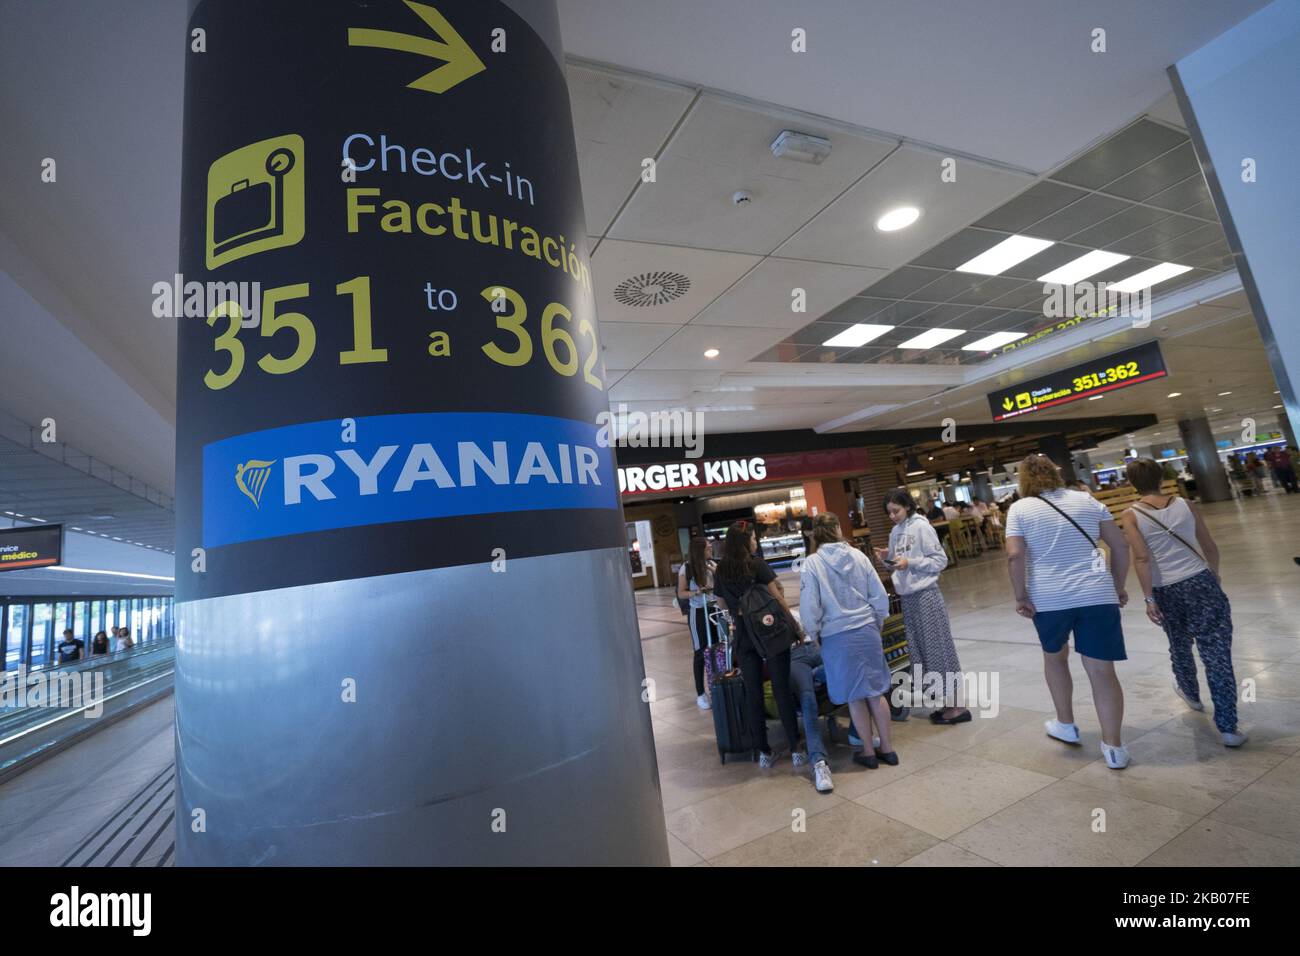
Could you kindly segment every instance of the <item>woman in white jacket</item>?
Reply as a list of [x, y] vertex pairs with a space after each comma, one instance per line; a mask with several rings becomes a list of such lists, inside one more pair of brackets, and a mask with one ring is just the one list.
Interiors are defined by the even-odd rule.
[[900, 762], [890, 741], [890, 715], [887, 698], [891, 680], [881, 641], [881, 626], [888, 613], [888, 595], [868, 557], [842, 540], [838, 517], [828, 512], [814, 518], [812, 538], [817, 550], [802, 563], [799, 614], [808, 637], [820, 640], [830, 700], [836, 704], [848, 704], [854, 725], [865, 742], [871, 737], [873, 721], [880, 745], [854, 755], [853, 761], [874, 770], [881, 760], [894, 767]]
[[971, 713], [961, 704], [962, 672], [951, 631], [946, 605], [938, 586], [939, 574], [947, 565], [947, 558], [935, 530], [926, 518], [917, 513], [913, 497], [904, 489], [898, 489], [885, 500], [884, 507], [893, 524], [888, 547], [875, 549], [882, 564], [890, 571], [895, 590], [899, 597], [914, 671], [919, 667], [922, 690], [928, 691], [935, 681], [941, 681], [943, 708], [931, 712], [930, 719], [937, 724], [949, 725], [971, 721]]

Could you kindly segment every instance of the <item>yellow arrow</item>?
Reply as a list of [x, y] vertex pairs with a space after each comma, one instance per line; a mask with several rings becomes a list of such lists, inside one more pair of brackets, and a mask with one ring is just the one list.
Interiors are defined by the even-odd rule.
[[1013, 408], [1014, 404], [1010, 397], [1004, 399], [1003, 405], [1004, 409], [1009, 410]]
[[442, 65], [411, 82], [407, 87], [441, 94], [487, 68], [468, 44], [443, 16], [432, 6], [405, 0], [407, 6], [429, 26], [439, 39], [433, 40], [428, 38], [382, 30], [363, 28], [348, 28], [348, 45], [353, 46], [380, 48], [412, 53], [443, 61]]

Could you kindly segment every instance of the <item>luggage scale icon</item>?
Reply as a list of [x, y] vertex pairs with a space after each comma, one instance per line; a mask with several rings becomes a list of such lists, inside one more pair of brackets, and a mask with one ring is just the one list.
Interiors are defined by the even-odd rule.
[[303, 139], [298, 135], [290, 134], [241, 147], [217, 159], [209, 168], [207, 187], [206, 246], [206, 266], [211, 269], [259, 252], [293, 245], [301, 241], [305, 233], [304, 212]]

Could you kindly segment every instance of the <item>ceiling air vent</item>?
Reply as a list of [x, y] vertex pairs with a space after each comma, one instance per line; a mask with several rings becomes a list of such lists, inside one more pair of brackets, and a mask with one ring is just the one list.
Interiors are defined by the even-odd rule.
[[676, 272], [657, 271], [628, 278], [617, 285], [614, 291], [614, 298], [621, 304], [634, 307], [658, 306], [683, 296], [690, 289], [690, 279], [684, 275]]

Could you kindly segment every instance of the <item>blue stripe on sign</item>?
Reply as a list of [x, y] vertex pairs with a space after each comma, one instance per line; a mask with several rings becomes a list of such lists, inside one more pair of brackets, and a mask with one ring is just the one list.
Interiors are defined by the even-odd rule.
[[356, 418], [354, 443], [344, 442], [340, 420], [307, 423], [240, 435], [204, 446], [203, 458], [203, 544], [209, 547], [338, 528], [476, 514], [582, 508], [618, 509], [619, 502], [611, 450], [598, 444], [596, 424], [553, 417], [498, 413], [423, 413]]

